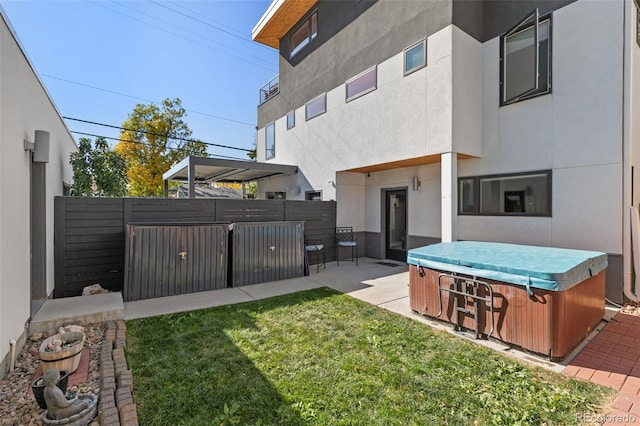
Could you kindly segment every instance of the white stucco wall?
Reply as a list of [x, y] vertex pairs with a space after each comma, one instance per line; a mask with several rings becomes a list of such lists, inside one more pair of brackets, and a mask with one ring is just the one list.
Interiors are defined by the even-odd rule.
[[622, 59], [622, 2], [606, 2], [581, 0], [553, 12], [552, 65], [553, 93], [499, 108], [498, 90], [499, 82], [499, 38], [483, 44], [483, 139], [482, 158], [459, 161], [459, 176], [468, 176], [553, 169], [552, 217], [538, 218], [459, 216], [458, 235], [460, 239], [504, 241], [595, 250], [618, 254], [622, 253]]
[[23, 336], [31, 313], [30, 258], [30, 153], [23, 149], [23, 139], [33, 141], [35, 130], [45, 130], [50, 132], [50, 151], [49, 162], [46, 166], [46, 183], [47, 294], [52, 294], [54, 283], [53, 229], [54, 196], [63, 194], [63, 182], [72, 183], [72, 171], [69, 161], [69, 153], [76, 149], [75, 143], [16, 40], [0, 8], [0, 233], [0, 362], [8, 355], [10, 339], [18, 340]]
[[[327, 113], [306, 122], [304, 106], [296, 110], [296, 126], [290, 130], [286, 130], [286, 115], [275, 121], [275, 132], [276, 156], [267, 162], [298, 165], [309, 187], [302, 188], [301, 195], [287, 194], [287, 199], [303, 199], [305, 191], [313, 189], [322, 191], [324, 200], [336, 199], [335, 187], [329, 182], [336, 180], [336, 171], [344, 171], [354, 168], [452, 151], [452, 117], [453, 111], [452, 60], [453, 27], [449, 26], [427, 38], [427, 66], [407, 76], [403, 76], [403, 64], [404, 56], [403, 51], [377, 66], [377, 89], [349, 102], [345, 102], [345, 84], [341, 85], [327, 92]], [[265, 161], [265, 131], [262, 127], [258, 130], [257, 147], [258, 161]], [[288, 185], [278, 180], [260, 182], [259, 192], [273, 191]]]

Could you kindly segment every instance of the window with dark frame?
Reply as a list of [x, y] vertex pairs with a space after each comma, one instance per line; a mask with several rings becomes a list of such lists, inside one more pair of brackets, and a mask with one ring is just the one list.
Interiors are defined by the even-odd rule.
[[290, 37], [290, 57], [292, 57], [305, 47], [307, 45], [317, 36], [317, 11], [316, 11], [298, 27]]
[[405, 76], [414, 72], [426, 66], [426, 39], [424, 39], [410, 46], [404, 50], [404, 74]]
[[287, 124], [287, 128], [288, 130], [294, 127], [295, 127], [295, 111], [291, 111], [293, 112], [288, 113], [286, 117]]
[[266, 192], [266, 199], [271, 200], [285, 200], [286, 198], [286, 192], [284, 191], [268, 191], [270, 192]]
[[500, 105], [504, 106], [518, 101], [545, 94], [551, 93], [551, 36], [552, 22], [551, 15], [540, 17], [537, 9], [500, 37]]
[[509, 174], [464, 177], [458, 179], [458, 211], [459, 215], [514, 216], [536, 216], [551, 217], [551, 181], [552, 175], [551, 170], [540, 171]]
[[305, 200], [310, 201], [320, 201], [322, 200], [322, 196], [321, 191], [306, 191], [305, 194]]
[[265, 127], [265, 149], [266, 147], [265, 158], [270, 159], [275, 157], [275, 123], [271, 123]]
[[638, 45], [640, 48], [640, 1], [636, 1], [636, 23], [637, 21], [636, 30], [637, 35], [636, 40]]

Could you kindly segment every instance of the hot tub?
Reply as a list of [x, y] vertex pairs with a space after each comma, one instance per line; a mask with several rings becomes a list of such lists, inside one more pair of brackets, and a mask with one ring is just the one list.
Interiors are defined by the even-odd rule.
[[455, 329], [475, 330], [477, 337], [492, 337], [521, 348], [557, 359], [562, 358], [578, 345], [601, 320], [604, 314], [607, 255], [599, 252], [487, 242], [463, 241], [437, 244], [409, 250], [407, 260], [410, 266], [410, 304], [413, 311], [454, 324]]

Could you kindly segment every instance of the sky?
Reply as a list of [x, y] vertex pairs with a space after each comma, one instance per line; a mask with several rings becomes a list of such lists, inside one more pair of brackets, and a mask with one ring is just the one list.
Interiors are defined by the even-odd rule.
[[[272, 0], [125, 0], [121, 1], [89, 0], [1, 0], [0, 3], [23, 48], [62, 116], [75, 119], [64, 119], [70, 131], [117, 138], [119, 129], [76, 121], [81, 120], [121, 127], [136, 104], [160, 103], [164, 99], [180, 98], [187, 114], [183, 119], [192, 131], [192, 136], [205, 142], [248, 150], [255, 145], [259, 89], [278, 74], [278, 50], [251, 41], [251, 32]], [[208, 155], [223, 158], [248, 159], [244, 150], [208, 146]], [[85, 135], [72, 133], [76, 141]]]

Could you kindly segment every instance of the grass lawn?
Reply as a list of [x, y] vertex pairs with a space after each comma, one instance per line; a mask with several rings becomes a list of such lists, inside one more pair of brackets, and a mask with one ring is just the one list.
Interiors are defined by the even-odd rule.
[[128, 358], [134, 377], [134, 394], [140, 425], [468, 425], [503, 424], [508, 425], [577, 424], [576, 415], [596, 412], [613, 394], [612, 390], [572, 379], [537, 368], [527, 367], [465, 340], [326, 288], [322, 288], [255, 302], [137, 320], [127, 322]]

